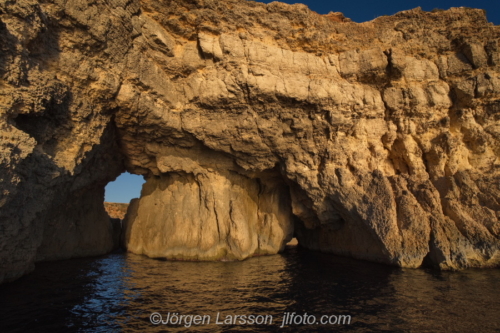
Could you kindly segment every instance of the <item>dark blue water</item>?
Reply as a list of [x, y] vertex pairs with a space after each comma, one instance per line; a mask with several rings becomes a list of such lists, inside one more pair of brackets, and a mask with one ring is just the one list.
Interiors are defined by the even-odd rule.
[[[365, 332], [500, 332], [500, 270], [470, 270], [458, 272], [441, 272], [429, 270], [402, 269], [302, 250], [291, 246], [281, 255], [254, 258], [241, 262], [178, 262], [154, 260], [146, 257], [128, 254], [114, 254], [101, 257], [38, 264], [35, 272], [14, 282], [0, 286], [0, 332], [255, 332], [331, 332], [342, 331]], [[191, 327], [187, 328], [186, 319], [182, 319], [184, 325], [152, 325], [150, 315], [155, 312], [159, 313], [164, 321], [170, 320], [167, 314], [191, 315]], [[236, 315], [272, 319], [272, 324], [252, 325], [248, 317], [245, 324], [240, 324]], [[301, 325], [297, 319], [304, 320], [304, 313], [311, 324], [324, 318], [342, 323]], [[295, 324], [281, 326], [284, 313], [294, 313]], [[194, 315], [205, 316], [205, 324], [194, 325]], [[219, 323], [228, 317], [236, 324], [221, 325], [216, 322], [219, 312]]]

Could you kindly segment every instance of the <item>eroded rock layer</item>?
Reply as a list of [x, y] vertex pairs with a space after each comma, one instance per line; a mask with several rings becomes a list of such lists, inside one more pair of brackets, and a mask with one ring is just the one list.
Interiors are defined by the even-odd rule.
[[[87, 1], [65, 0], [1, 2], [0, 6], [0, 95], [2, 191], [0, 199], [0, 280], [14, 278], [31, 269], [49, 220], [71, 221], [71, 213], [65, 208], [55, 212], [50, 209], [104, 184], [123, 171], [122, 156], [128, 171], [147, 176], [142, 198], [130, 207], [127, 242], [131, 251], [156, 256], [196, 259], [237, 258], [280, 251], [291, 230], [290, 210], [297, 219], [294, 232], [303, 247], [406, 267], [417, 267], [425, 263], [445, 269], [494, 266], [500, 263], [500, 145], [499, 104], [500, 90], [498, 41], [500, 29], [487, 22], [483, 10], [459, 8], [429, 13], [416, 9], [358, 24], [338, 14], [318, 15], [302, 5], [264, 4], [240, 0]], [[67, 249], [66, 258], [83, 252]]]
[[106, 211], [111, 218], [122, 220], [124, 219], [128, 208], [129, 203], [118, 203], [104, 202], [104, 207]]
[[125, 223], [124, 243], [127, 249], [134, 253], [147, 255], [151, 257], [184, 260], [241, 260], [257, 255], [275, 254], [283, 250], [287, 242], [291, 240], [293, 235], [293, 222], [288, 189], [280, 178], [263, 175], [261, 178], [253, 179], [232, 171], [217, 171], [212, 169], [207, 172], [187, 173], [172, 172], [156, 177], [151, 177], [143, 187], [141, 199], [135, 199], [130, 206]]

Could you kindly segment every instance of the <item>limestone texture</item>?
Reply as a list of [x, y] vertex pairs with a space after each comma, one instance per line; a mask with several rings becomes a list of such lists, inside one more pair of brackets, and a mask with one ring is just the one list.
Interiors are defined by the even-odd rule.
[[111, 218], [122, 220], [124, 219], [128, 208], [128, 204], [126, 203], [118, 203], [104, 202], [104, 207], [106, 211]]
[[184, 260], [241, 260], [256, 255], [275, 254], [283, 250], [287, 242], [292, 239], [294, 218], [291, 209], [288, 189], [281, 178], [263, 174], [258, 178], [251, 178], [234, 171], [213, 170], [205, 172], [201, 169], [195, 173], [189, 172], [169, 172], [157, 177], [151, 177], [143, 187], [141, 198], [131, 204], [125, 222], [124, 244], [129, 251], [154, 257]]
[[414, 9], [356, 24], [339, 13], [319, 15], [303, 5], [265, 4], [241, 0], [44, 0], [1, 1], [0, 7], [0, 281], [12, 280], [32, 270], [35, 261], [105, 253], [111, 249], [113, 228], [101, 205], [104, 185], [125, 170], [147, 177], [141, 197], [130, 204], [122, 240], [129, 251], [174, 259], [229, 260], [279, 252], [293, 235], [306, 248], [404, 267], [434, 266], [445, 270], [500, 265], [500, 75], [499, 28], [487, 21], [483, 10], [462, 8], [431, 12]]

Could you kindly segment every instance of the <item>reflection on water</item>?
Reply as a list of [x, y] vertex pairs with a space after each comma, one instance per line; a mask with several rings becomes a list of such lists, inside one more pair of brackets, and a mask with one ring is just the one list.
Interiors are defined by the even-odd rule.
[[[13, 283], [0, 286], [0, 332], [72, 331], [87, 332], [240, 332], [247, 331], [320, 332], [343, 331], [370, 332], [481, 332], [500, 331], [500, 270], [472, 270], [460, 272], [441, 272], [426, 270], [401, 269], [301, 250], [290, 246], [283, 255], [252, 258], [242, 262], [182, 262], [153, 260], [146, 257], [128, 254], [114, 254], [98, 258], [84, 259], [38, 264], [36, 272]], [[351, 325], [290, 325], [280, 328], [283, 316], [285, 312], [313, 315], [318, 319], [323, 315], [351, 315]], [[211, 323], [207, 325], [193, 325], [190, 329], [180, 325], [156, 326], [150, 323], [150, 314], [157, 311], [165, 318], [169, 312], [187, 315], [211, 315]], [[273, 325], [219, 325], [215, 323], [218, 312], [221, 321], [228, 315], [273, 315]]]

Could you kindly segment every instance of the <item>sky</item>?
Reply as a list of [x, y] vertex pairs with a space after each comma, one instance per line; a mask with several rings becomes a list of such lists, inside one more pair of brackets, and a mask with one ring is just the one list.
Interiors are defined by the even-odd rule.
[[[369, 21], [379, 16], [386, 15], [391, 15], [400, 11], [420, 7], [426, 11], [430, 11], [435, 8], [444, 9], [448, 9], [451, 7], [468, 7], [486, 9], [488, 20], [496, 25], [500, 25], [500, 0], [434, 0], [421, 0], [399, 1], [377, 0], [379, 1], [367, 0], [335, 1], [315, 0], [309, 1], [281, 1], [289, 4], [298, 3], [303, 3], [313, 10], [321, 14], [326, 14], [331, 11], [336, 12], [341, 12], [347, 17], [356, 22], [360, 22]], [[124, 173], [115, 181], [108, 184], [105, 195], [105, 201], [112, 202], [129, 203], [132, 198], [139, 197], [144, 180], [142, 176], [132, 175], [128, 173]], [[273, 1], [261, 1], [259, 2], [269, 3]]]
[[[488, 20], [496, 25], [500, 25], [500, 0], [408, 0], [406, 1], [382, 0], [375, 1], [371, 0], [329, 1], [323, 0], [297, 1], [287, 1], [285, 0], [280, 2], [292, 4], [297, 3], [306, 4], [309, 8], [320, 14], [326, 14], [330, 12], [341, 12], [347, 17], [356, 22], [363, 22], [372, 20], [377, 17], [384, 15], [392, 15], [400, 11], [421, 7], [425, 11], [430, 11], [435, 8], [444, 9], [448, 9], [451, 7], [468, 7], [486, 9]], [[260, 2], [269, 3], [273, 1], [257, 1]]]
[[139, 198], [142, 187], [142, 185], [145, 181], [143, 177], [138, 175], [134, 175], [127, 172], [119, 176], [115, 181], [108, 184], [105, 189], [105, 202], [125, 203], [129, 203], [132, 198]]

